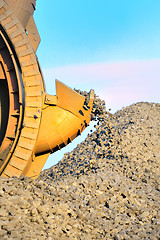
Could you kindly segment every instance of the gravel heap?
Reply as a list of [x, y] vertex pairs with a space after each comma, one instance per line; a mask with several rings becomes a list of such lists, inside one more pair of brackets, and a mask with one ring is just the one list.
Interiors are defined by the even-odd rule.
[[[1, 205], [0, 214], [1, 229], [0, 232], [0, 239], [77, 239], [81, 240], [98, 239], [111, 239], [115, 240], [124, 239], [160, 239], [160, 127], [160, 104], [142, 102], [134, 104], [117, 112], [112, 116], [104, 110], [102, 114], [96, 127], [97, 131], [89, 135], [86, 140], [77, 146], [71, 153], [65, 154], [64, 158], [56, 165], [49, 169], [42, 172], [39, 180], [32, 180], [24, 177], [7, 179], [0, 178], [0, 201]], [[101, 101], [96, 103], [102, 109], [104, 106]], [[106, 119], [102, 115], [108, 114]]]
[[84, 96], [86, 100], [85, 101], [86, 103], [89, 102], [89, 96], [91, 91], [92, 91], [94, 95], [93, 106], [92, 111], [91, 120], [94, 120], [98, 122], [99, 125], [99, 122], [104, 123], [108, 117], [112, 115], [109, 111], [106, 111], [106, 108], [105, 101], [100, 99], [99, 96], [94, 93], [94, 90], [91, 90], [89, 93], [85, 91], [81, 91], [80, 89], [74, 89], [78, 94], [79, 92], [79, 94]]

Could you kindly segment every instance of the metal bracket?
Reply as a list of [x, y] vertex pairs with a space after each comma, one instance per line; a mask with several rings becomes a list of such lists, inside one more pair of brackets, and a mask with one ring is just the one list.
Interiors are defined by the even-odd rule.
[[44, 104], [49, 105], [51, 105], [56, 106], [57, 104], [57, 96], [53, 96], [53, 95], [46, 94], [45, 97]]

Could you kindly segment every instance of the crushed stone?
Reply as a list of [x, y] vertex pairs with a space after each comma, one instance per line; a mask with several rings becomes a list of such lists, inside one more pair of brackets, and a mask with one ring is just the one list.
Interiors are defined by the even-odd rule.
[[115, 240], [140, 239], [160, 240], [160, 121], [160, 104], [154, 103], [141, 102], [122, 109], [113, 115], [106, 112], [104, 103], [96, 96], [94, 101], [93, 118], [97, 120], [96, 131], [88, 135], [85, 141], [78, 145], [72, 152], [65, 154], [64, 158], [55, 166], [42, 172], [38, 180], [32, 180], [23, 176], [19, 179], [14, 177], [9, 179], [4, 178], [0, 178], [0, 239], [77, 239], [81, 240], [98, 239], [111, 239]]

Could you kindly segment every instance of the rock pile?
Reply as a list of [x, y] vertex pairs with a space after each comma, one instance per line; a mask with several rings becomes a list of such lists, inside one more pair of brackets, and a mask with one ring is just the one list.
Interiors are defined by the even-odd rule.
[[[92, 111], [92, 115], [91, 120], [95, 120], [102, 123], [105, 122], [108, 117], [108, 116], [112, 115], [110, 113], [106, 111], [105, 101], [100, 99], [99, 96], [98, 96], [94, 93], [94, 98]], [[91, 94], [85, 91], [81, 91], [79, 88], [78, 90], [74, 89], [76, 92], [82, 95], [86, 98], [86, 102], [88, 102], [89, 98], [89, 94]], [[94, 90], [90, 90], [92, 91], [94, 92]]]
[[[103, 121], [96, 126], [97, 131], [89, 135], [85, 141], [80, 144], [70, 153], [66, 154], [62, 160], [56, 165], [49, 169], [42, 172], [39, 180], [32, 180], [27, 178], [23, 178], [0, 179], [0, 220], [1, 226], [0, 235], [0, 239], [77, 239], [81, 240], [98, 239], [111, 239], [115, 240], [124, 239], [143, 239], [160, 240], [160, 124], [160, 104], [150, 103], [138, 103], [130, 106], [119, 111], [112, 116], [103, 111], [99, 120]], [[101, 110], [104, 105], [97, 101]], [[103, 118], [102, 114], [107, 115], [107, 119]]]

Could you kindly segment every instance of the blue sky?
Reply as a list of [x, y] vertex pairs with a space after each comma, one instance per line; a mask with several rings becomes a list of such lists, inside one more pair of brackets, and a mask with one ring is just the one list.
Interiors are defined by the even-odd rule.
[[44, 75], [47, 91], [51, 94], [55, 93], [54, 84], [54, 79], [58, 79], [73, 88], [78, 88], [89, 91], [92, 87], [98, 95], [106, 101], [107, 109], [111, 108], [113, 113], [124, 106], [141, 101], [160, 102], [159, 92], [160, 84], [160, 0], [154, 0], [73, 0], [37, 0], [36, 11], [34, 15], [35, 19], [41, 38], [41, 43], [38, 49], [37, 53]]
[[[44, 74], [47, 90], [51, 94], [54, 90], [54, 79], [59, 79], [71, 87], [89, 91], [90, 88], [94, 88], [97, 94], [104, 98], [108, 104], [108, 108], [112, 108], [113, 112], [134, 102], [141, 101], [153, 101], [159, 102], [159, 95], [157, 90], [160, 86], [159, 59], [160, 61], [160, 1], [158, 0], [100, 0], [66, 0], [45, 0], [47, 1], [37, 0], [37, 10], [35, 13], [35, 20], [42, 40], [37, 53]], [[115, 95], [119, 97], [118, 102]]]
[[36, 23], [40, 33], [42, 41], [37, 53], [40, 59], [41, 64], [45, 67], [61, 66], [64, 65], [85, 63], [111, 61], [133, 60], [144, 59], [159, 58], [160, 54], [160, 13], [160, 1], [158, 0], [106, 0], [62, 0], [37, 0], [37, 10], [35, 14]]

